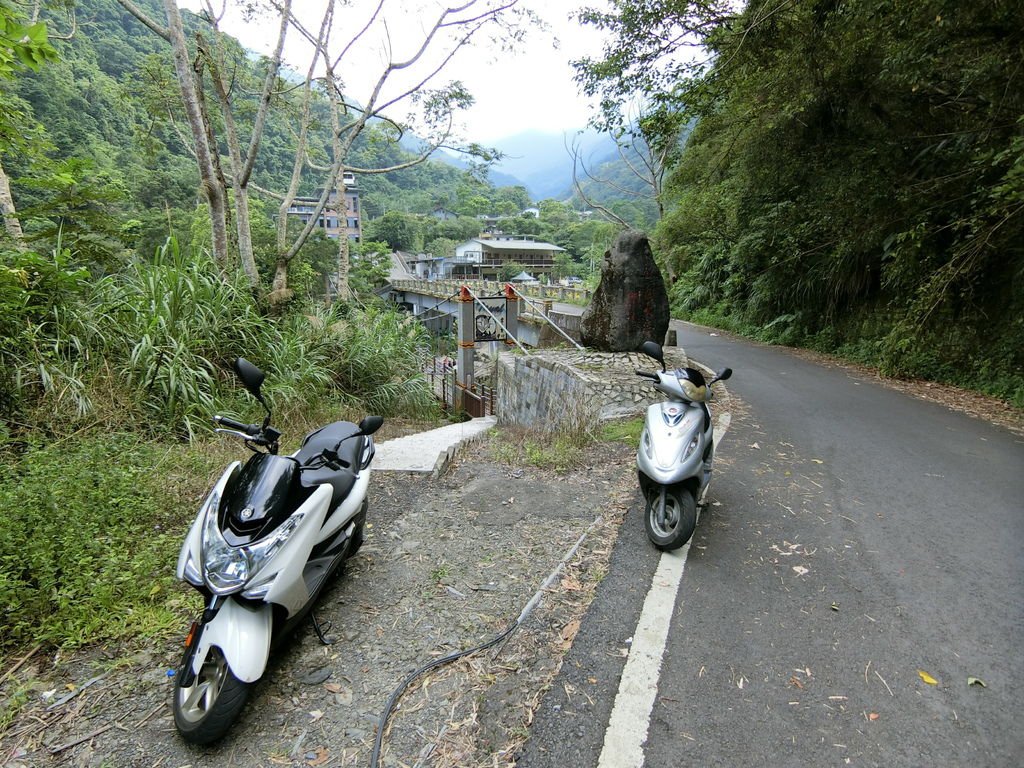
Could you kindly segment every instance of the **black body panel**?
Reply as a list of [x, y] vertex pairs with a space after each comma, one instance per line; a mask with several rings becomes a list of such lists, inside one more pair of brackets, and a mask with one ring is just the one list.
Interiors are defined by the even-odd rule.
[[328, 484], [332, 486], [332, 508], [347, 497], [354, 484], [366, 438], [360, 435], [358, 426], [350, 422], [338, 421], [325, 426], [308, 434], [304, 439], [301, 447], [294, 457], [300, 464], [304, 464], [320, 456], [325, 449], [336, 452], [343, 466], [340, 470], [326, 468], [304, 470], [301, 474], [301, 486], [311, 492], [319, 485]]
[[300, 484], [298, 463], [292, 458], [256, 452], [246, 463], [226, 491], [222, 511], [221, 529], [227, 542], [233, 546], [239, 546], [250, 543], [266, 535], [289, 517], [299, 505], [309, 497], [311, 490]]

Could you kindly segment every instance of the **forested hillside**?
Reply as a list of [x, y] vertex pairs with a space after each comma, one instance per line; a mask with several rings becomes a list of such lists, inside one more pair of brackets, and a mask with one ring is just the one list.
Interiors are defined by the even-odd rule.
[[[149, 254], [171, 233], [185, 249], [191, 244], [199, 181], [195, 160], [188, 150], [187, 128], [173, 76], [169, 51], [162, 41], [113, 0], [79, 0], [75, 4], [78, 27], [70, 40], [51, 40], [60, 58], [38, 71], [24, 71], [11, 82], [5, 109], [25, 112], [34, 132], [34, 152], [5, 152], [2, 163], [12, 183], [12, 192], [29, 238], [53, 236], [58, 221], [63, 226], [64, 242], [112, 256], [130, 248]], [[384, 175], [359, 177], [364, 212], [371, 218], [390, 210], [427, 214], [439, 206], [459, 211], [467, 200], [476, 200], [483, 214], [495, 188], [447, 164], [431, 161]], [[255, 163], [254, 180], [262, 188], [277, 189], [287, 185], [292, 159], [290, 126], [282, 113], [272, 109], [266, 125], [264, 143]], [[351, 162], [371, 167], [401, 162], [412, 155], [395, 143], [376, 138], [376, 127], [359, 140]], [[276, 205], [266, 197], [257, 204], [255, 238], [272, 239], [269, 219]], [[319, 151], [328, 143], [325, 99], [314, 106], [320, 113]], [[60, 13], [51, 13], [51, 34], [67, 32], [71, 27]], [[88, 197], [90, 213], [87, 219], [62, 215]], [[235, 44], [232, 54], [240, 65], [250, 64], [255, 78], [256, 63]], [[163, 11], [156, 0], [142, 0], [137, 4], [156, 17]], [[299, 194], [312, 194], [316, 179], [307, 176]], [[194, 33], [202, 23], [185, 13], [186, 26]]]
[[[740, 14], [720, 0], [615, 0], [609, 13], [594, 11], [586, 19], [613, 35], [605, 57], [579, 63], [580, 82], [603, 97], [609, 123], [622, 122], [624, 108], [640, 95], [673, 130], [679, 114], [697, 123], [680, 161], [669, 170], [666, 200], [668, 212], [657, 231], [660, 259], [675, 281], [671, 292], [676, 314], [749, 332], [769, 340], [809, 345], [882, 366], [888, 372], [944, 379], [981, 387], [1024, 404], [1024, 5], [1009, 0], [897, 2], [893, 0], [751, 0]], [[666, 49], [660, 41], [680, 41]]]

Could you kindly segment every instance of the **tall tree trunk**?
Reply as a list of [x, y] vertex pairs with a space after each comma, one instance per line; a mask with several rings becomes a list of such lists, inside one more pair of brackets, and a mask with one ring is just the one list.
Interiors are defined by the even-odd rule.
[[[242, 182], [241, 171], [243, 166], [237, 128], [234, 120], [231, 99], [222, 75], [222, 62], [217, 59], [200, 35], [198, 40], [201, 53], [205, 56], [216, 96], [221, 108], [221, 113], [224, 120], [228, 153], [231, 164], [231, 183], [234, 194], [236, 235], [238, 252], [242, 267], [252, 288], [258, 288], [259, 278], [255, 263], [251, 235], [248, 188], [248, 184]], [[219, 178], [227, 185], [218, 160], [217, 169]]]
[[228, 153], [231, 162], [232, 184], [235, 197], [235, 207], [238, 251], [240, 260], [251, 287], [255, 290], [259, 285], [259, 276], [255, 261], [251, 232], [251, 220], [249, 206], [249, 184], [261, 141], [272, 94], [280, 67], [283, 47], [291, 17], [291, 0], [283, 0], [279, 9], [280, 23], [277, 44], [270, 58], [247, 152], [243, 157], [240, 139], [234, 117], [230, 90], [225, 75], [226, 71], [217, 18], [210, 3], [206, 3], [208, 17], [214, 33], [214, 48], [210, 48], [200, 36], [199, 41], [200, 49], [206, 56], [211, 77], [224, 120]]
[[271, 304], [276, 305], [282, 304], [290, 300], [294, 293], [287, 285], [288, 278], [289, 260], [281, 257], [279, 257], [276, 263], [271, 292], [268, 297]]
[[176, 0], [163, 0], [168, 23], [167, 32], [172, 49], [176, 74], [185, 110], [192, 133], [203, 192], [209, 204], [211, 220], [213, 256], [216, 262], [222, 269], [227, 269], [229, 265], [227, 198], [223, 177], [218, 178], [216, 148], [210, 141], [211, 129], [205, 117], [196, 85], [196, 75], [191, 65], [180, 13]]
[[[337, 278], [337, 300], [344, 302], [350, 300], [352, 296], [349, 280], [350, 266], [350, 242], [347, 235], [347, 227], [343, 227], [339, 239], [339, 248]], [[340, 184], [339, 193], [344, 195], [344, 184]]]
[[24, 236], [16, 213], [16, 209], [10, 189], [8, 176], [0, 162], [0, 215], [3, 219], [5, 228], [7, 232], [13, 240], [17, 248], [24, 249]]

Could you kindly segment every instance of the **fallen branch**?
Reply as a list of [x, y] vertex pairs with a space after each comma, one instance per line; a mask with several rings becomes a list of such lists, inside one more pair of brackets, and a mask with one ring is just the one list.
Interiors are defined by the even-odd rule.
[[149, 720], [161, 709], [166, 706], [166, 702], [162, 702], [155, 706], [143, 719], [136, 723], [133, 727], [138, 728], [145, 724]]
[[49, 706], [46, 711], [51, 711], [66, 703], [77, 696], [91, 686], [107, 677], [110, 673], [108, 672], [91, 679], [70, 693], [63, 696], [58, 700]]
[[51, 755], [55, 755], [89, 740], [101, 734], [114, 727], [114, 722], [101, 727], [90, 733], [75, 740], [49, 749]]
[[0, 685], [11, 676], [30, 658], [42, 647], [42, 643], [38, 643], [10, 669], [0, 678]]

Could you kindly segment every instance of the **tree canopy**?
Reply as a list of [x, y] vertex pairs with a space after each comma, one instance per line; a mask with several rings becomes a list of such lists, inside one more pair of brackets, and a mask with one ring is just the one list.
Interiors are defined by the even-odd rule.
[[580, 83], [602, 96], [607, 120], [615, 121], [632, 98], [696, 121], [685, 151], [668, 178], [669, 212], [656, 233], [660, 259], [679, 277], [672, 291], [676, 308], [693, 316], [750, 329], [766, 338], [815, 345], [883, 364], [889, 371], [967, 381], [973, 378], [1024, 403], [1024, 49], [1024, 5], [1001, 0], [967, 4], [946, 0], [906, 3], [893, 0], [752, 0], [738, 13], [730, 2], [613, 0], [610, 12], [588, 12], [583, 18], [614, 33], [604, 59], [580, 62]]

